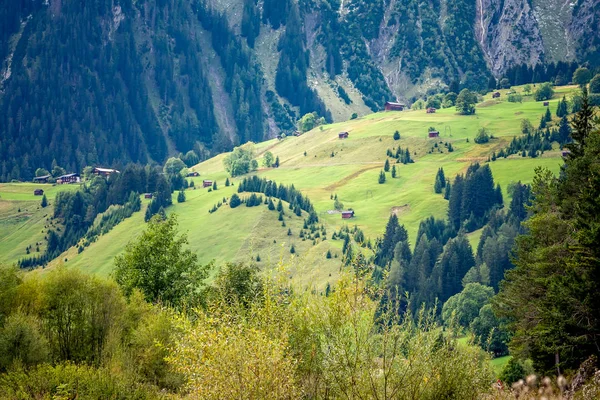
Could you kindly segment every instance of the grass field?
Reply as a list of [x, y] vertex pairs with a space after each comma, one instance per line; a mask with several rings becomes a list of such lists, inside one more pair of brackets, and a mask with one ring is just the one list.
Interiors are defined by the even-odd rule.
[[[173, 205], [168, 212], [178, 214], [181, 231], [187, 233], [190, 247], [204, 264], [214, 260], [217, 266], [230, 262], [255, 260], [260, 255], [260, 265], [267, 270], [283, 265], [288, 266], [290, 278], [303, 287], [323, 289], [327, 282], [335, 280], [340, 271], [339, 258], [325, 259], [325, 253], [340, 254], [342, 242], [330, 240], [332, 232], [346, 224], [359, 226], [371, 240], [381, 235], [391, 212], [395, 212], [408, 231], [411, 243], [415, 243], [419, 222], [430, 215], [445, 219], [448, 202], [432, 191], [437, 168], [443, 167], [448, 179], [465, 171], [473, 161], [485, 162], [491, 153], [504, 147], [520, 130], [521, 119], [528, 118], [536, 126], [545, 109], [541, 102], [535, 102], [529, 97], [522, 103], [507, 103], [504, 90], [500, 101], [492, 100], [489, 95], [480, 103], [474, 116], [458, 116], [453, 108], [439, 110], [434, 114], [428, 114], [423, 110], [371, 114], [360, 119], [319, 127], [301, 136], [263, 142], [255, 145], [259, 163], [266, 150], [280, 157], [280, 168], [260, 169], [254, 174], [289, 185], [293, 184], [311, 199], [328, 234], [328, 240], [314, 245], [297, 237], [304, 220], [288, 212], [285, 228], [277, 218], [277, 214], [262, 206], [249, 208], [242, 206], [235, 209], [224, 206], [211, 215], [208, 210], [219, 201], [235, 193], [239, 179], [232, 179], [236, 186], [225, 187], [226, 172], [223, 167], [224, 153], [193, 167], [202, 176], [194, 178], [197, 189], [186, 191], [187, 202]], [[42, 186], [51, 202], [59, 190], [73, 190], [74, 186], [61, 186], [22, 184], [0, 184], [0, 262], [13, 262], [24, 256], [26, 246], [44, 239], [45, 210], [38, 209], [39, 199], [33, 197], [33, 189]], [[73, 248], [54, 261], [97, 274], [108, 275], [113, 267], [113, 258], [144, 229], [143, 210], [119, 225], [80, 254]], [[531, 182], [535, 167], [543, 166], [558, 174], [562, 160], [557, 149], [535, 159], [516, 157], [498, 160], [490, 164], [496, 182], [502, 186], [506, 203], [509, 199], [506, 188], [513, 181]], [[415, 164], [396, 164], [399, 176], [393, 180], [389, 172], [385, 184], [377, 184], [378, 176], [386, 159], [386, 150], [398, 147], [408, 147]], [[337, 195], [344, 207], [355, 209], [356, 218], [343, 222], [339, 214], [327, 214], [333, 207], [332, 195]], [[487, 127], [495, 138], [485, 145], [477, 145], [472, 140], [480, 127]], [[558, 99], [575, 89], [571, 87], [561, 87], [549, 105], [554, 115]], [[219, 190], [211, 192], [199, 188], [203, 178], [218, 181]], [[428, 127], [435, 127], [441, 134], [439, 140], [427, 138]], [[468, 235], [472, 245], [476, 247], [481, 231]], [[339, 131], [349, 131], [349, 139], [338, 140]], [[443, 143], [452, 143], [455, 152], [447, 152]], [[402, 139], [395, 142], [392, 135], [398, 129]], [[289, 251], [292, 243], [298, 252], [292, 256]], [[286, 235], [289, 227], [293, 235]]]

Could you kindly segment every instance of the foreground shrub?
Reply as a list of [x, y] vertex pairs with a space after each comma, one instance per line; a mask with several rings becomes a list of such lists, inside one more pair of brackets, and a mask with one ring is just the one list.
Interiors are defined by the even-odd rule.
[[61, 364], [56, 366], [41, 365], [29, 370], [17, 369], [0, 376], [0, 398], [7, 400], [19, 399], [76, 399], [80, 400], [105, 399], [118, 400], [141, 399], [155, 399], [166, 398], [152, 389], [138, 384], [120, 375], [104, 369], [97, 369], [86, 366], [78, 366], [71, 364]]

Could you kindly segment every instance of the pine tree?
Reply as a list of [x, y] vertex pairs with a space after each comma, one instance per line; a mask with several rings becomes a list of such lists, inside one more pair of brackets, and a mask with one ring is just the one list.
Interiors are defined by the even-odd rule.
[[291, 228], [289, 228], [287, 234], [288, 236], [292, 236], [292, 233]]
[[558, 142], [562, 145], [571, 142], [571, 127], [566, 115], [561, 118], [561, 120], [559, 125], [558, 136]]
[[230, 182], [228, 177], [227, 177], [225, 182], [225, 186], [228, 187], [230, 186]]
[[378, 183], [381, 184], [385, 183], [386, 179], [386, 177], [384, 171], [381, 171], [379, 176]]
[[212, 187], [213, 191], [217, 190], [217, 182], [215, 181], [214, 180], [213, 185]]
[[278, 212], [283, 213], [283, 205], [281, 200], [279, 200], [277, 206], [277, 211], [280, 211]]
[[275, 210], [275, 206], [271, 198], [269, 198], [268, 203], [268, 209], [271, 211]]
[[587, 88], [584, 87], [582, 91], [581, 106], [579, 110], [573, 119], [572, 124], [573, 128], [571, 135], [574, 141], [566, 146], [571, 152], [570, 157], [579, 157], [583, 155], [583, 149], [586, 144], [588, 138], [594, 127], [594, 122], [595, 114], [594, 107], [589, 102]]
[[451, 185], [449, 181], [447, 181], [446, 184], [444, 194], [444, 198], [445, 200], [449, 200], [451, 195]]
[[440, 194], [445, 187], [446, 183], [446, 181], [444, 173], [443, 168], [439, 168], [435, 178], [434, 189], [435, 193], [436, 193]]
[[385, 172], [389, 172], [390, 168], [389, 160], [387, 158], [384, 165], [384, 170]]
[[393, 138], [395, 140], [400, 140], [400, 135], [399, 131], [396, 130], [394, 133]]
[[274, 167], [278, 168], [280, 165], [279, 155], [278, 157], [277, 155], [274, 165], [273, 163]]
[[186, 201], [186, 196], [184, 191], [182, 190], [180, 190], [177, 197], [177, 201], [178, 203], [182, 203]]
[[331, 251], [329, 250], [328, 249], [326, 256], [327, 259], [331, 259], [332, 257]]
[[391, 174], [392, 178], [396, 178], [397, 174], [396, 166], [394, 164], [392, 167]]
[[41, 204], [40, 204], [42, 208], [43, 208], [47, 207], [48, 203], [46, 195], [44, 194], [41, 201]]
[[545, 118], [546, 122], [550, 122], [552, 121], [552, 117], [549, 107], [547, 107], [546, 110], [545, 114]]
[[568, 107], [567, 103], [566, 98], [567, 97], [563, 96], [562, 100], [560, 100], [558, 104], [557, 109], [556, 115], [561, 118], [567, 115], [568, 115]]
[[295, 247], [292, 243], [290, 250], [290, 253], [293, 254], [297, 253], [296, 252]]

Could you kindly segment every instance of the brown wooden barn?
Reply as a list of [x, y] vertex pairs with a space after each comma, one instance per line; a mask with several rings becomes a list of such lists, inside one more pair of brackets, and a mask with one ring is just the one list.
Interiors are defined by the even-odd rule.
[[438, 138], [439, 136], [439, 131], [431, 131], [429, 132], [428, 133], [428, 137], [431, 138]]
[[500, 92], [496, 92], [492, 94], [492, 98], [499, 98], [501, 96]]
[[340, 132], [338, 136], [340, 140], [341, 139], [345, 139], [349, 137], [349, 133], [347, 132]]
[[187, 177], [198, 177], [200, 174], [196, 171], [190, 171], [192, 172], [188, 172]]
[[543, 104], [543, 106], [549, 106], [549, 102], [547, 101], [546, 100]]
[[430, 108], [427, 108], [426, 113], [436, 113], [436, 108], [432, 107], [428, 107]]
[[43, 196], [44, 192], [42, 189], [37, 189], [35, 190], [34, 191], [34, 195], [37, 196]]
[[385, 106], [385, 111], [403, 111], [406, 106], [405, 104], [396, 102], [386, 102], [384, 108]]
[[203, 188], [210, 187], [213, 185], [213, 181], [211, 180], [203, 180]]
[[349, 219], [354, 217], [354, 212], [353, 210], [349, 210], [347, 211], [342, 211], [341, 216], [342, 214], [342, 219]]
[[153, 194], [151, 193], [145, 193], [144, 196], [145, 199], [151, 199], [153, 198]]

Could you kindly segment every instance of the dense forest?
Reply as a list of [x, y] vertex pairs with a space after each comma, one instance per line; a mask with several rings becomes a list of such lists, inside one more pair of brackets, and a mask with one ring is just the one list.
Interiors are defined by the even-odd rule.
[[[0, 5], [0, 181], [31, 179], [37, 167], [49, 170], [58, 164], [70, 172], [80, 172], [86, 164], [121, 168], [130, 162], [163, 164], [167, 157], [194, 150], [201, 159], [237, 145], [295, 131], [298, 118], [312, 112], [330, 122], [334, 118], [331, 109], [342, 106], [349, 115], [335, 117], [346, 119], [363, 104], [374, 111], [381, 110], [386, 101], [398, 99], [409, 102], [438, 91], [458, 93], [461, 89], [480, 90], [517, 84], [550, 81], [560, 84], [568, 83], [577, 65], [585, 63], [592, 69], [598, 67], [597, 46], [579, 50], [579, 38], [574, 38], [576, 60], [553, 62], [540, 56], [535, 63], [496, 66], [476, 37], [475, 16], [478, 10], [474, 1], [454, 0], [443, 5], [438, 2], [363, 0], [342, 3], [338, 0], [267, 1], [239, 0], [240, 22], [215, 2], [100, 0], [94, 2], [19, 0]], [[584, 19], [595, 10], [582, 0], [570, 11]], [[334, 96], [324, 96], [314, 88], [317, 80], [331, 81]], [[271, 39], [277, 44], [272, 61], [263, 59], [261, 47]], [[585, 36], [592, 45], [598, 38], [593, 31]], [[534, 32], [515, 32], [521, 40]], [[354, 90], [360, 95], [352, 100], [347, 93]], [[540, 50], [527, 48], [518, 50], [526, 53]]]

